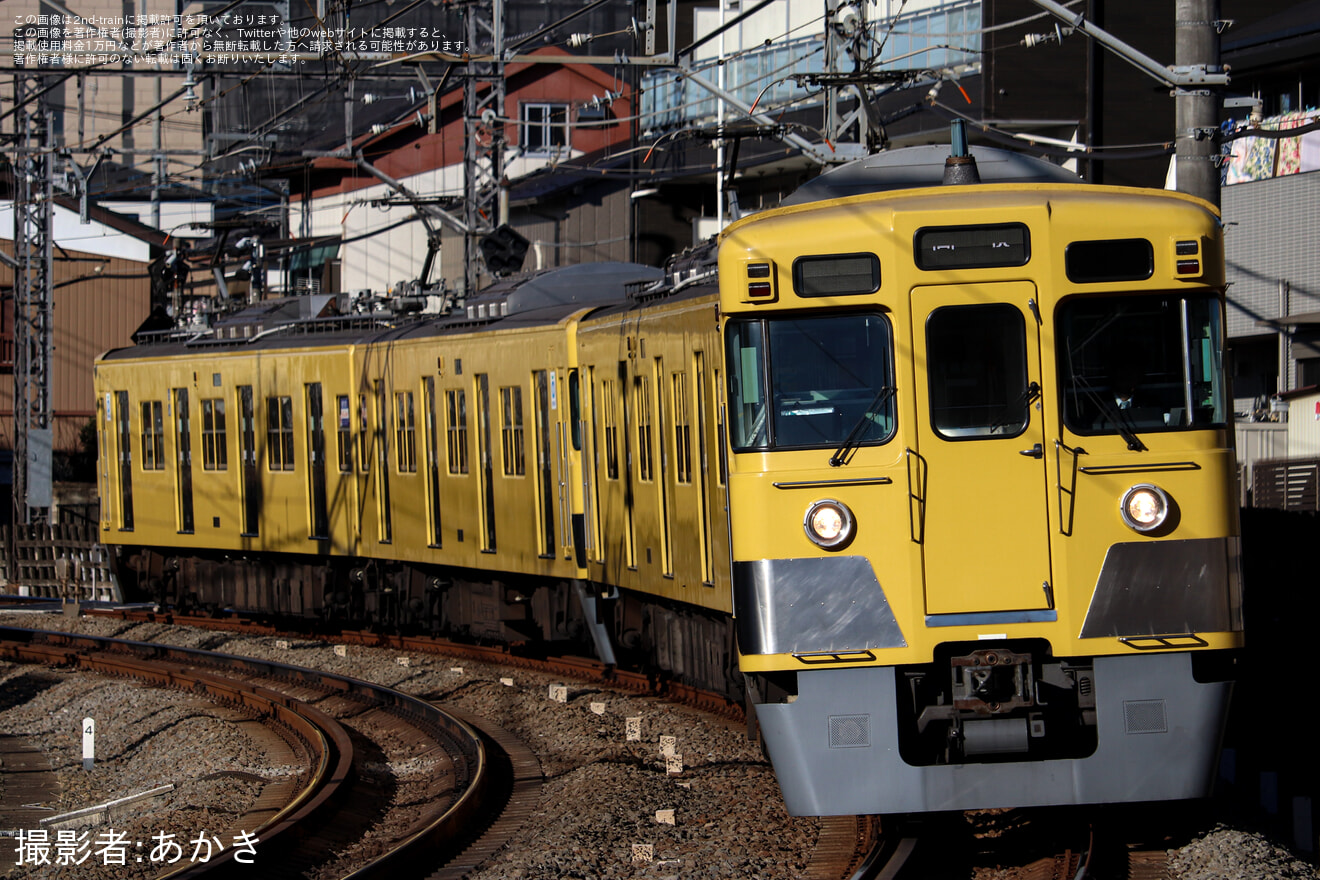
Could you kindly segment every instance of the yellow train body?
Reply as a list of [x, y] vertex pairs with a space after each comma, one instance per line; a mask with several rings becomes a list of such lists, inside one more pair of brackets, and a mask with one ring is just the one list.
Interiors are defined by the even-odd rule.
[[[1221, 370], [1223, 265], [1219, 220], [1208, 206], [1187, 196], [1112, 188], [1041, 184], [964, 186], [865, 195], [767, 211], [730, 226], [720, 248], [721, 310], [730, 373], [732, 570], [742, 667], [793, 812], [869, 812], [1191, 796], [1208, 789], [1227, 684], [1194, 685], [1189, 653], [1215, 658], [1242, 644], [1234, 454]], [[1170, 774], [1173, 739], [1121, 737], [1124, 712], [1139, 704], [1172, 715], [1193, 756]], [[1148, 683], [1144, 702], [1119, 682], [1134, 678]], [[1132, 388], [1153, 406], [1132, 408]]]
[[1204, 202], [1174, 194], [1066, 184], [995, 184], [871, 193], [767, 211], [732, 224], [719, 240], [718, 271], [697, 259], [666, 277], [639, 266], [574, 267], [496, 284], [458, 313], [431, 319], [342, 318], [202, 339], [173, 336], [104, 356], [96, 366], [103, 533], [136, 597], [325, 619], [338, 618], [506, 641], [589, 641], [600, 656], [740, 696], [743, 683], [793, 813], [833, 814], [1194, 797], [1207, 791], [1242, 628], [1234, 461], [1222, 368], [1223, 252], [1218, 217]]
[[[1028, 322], [1041, 321], [1027, 347], [1028, 371], [1046, 389], [1059, 389], [1054, 311], [1065, 298], [1097, 293], [1097, 285], [1069, 282], [1060, 256], [1066, 244], [1098, 237], [1148, 236], [1156, 249], [1150, 278], [1104, 284], [1105, 294], [1164, 289], [1217, 296], [1223, 285], [1218, 219], [1191, 199], [1119, 189], [986, 186], [933, 191], [919, 197], [900, 191], [760, 214], [728, 230], [721, 251], [724, 320], [771, 310], [878, 309], [892, 321], [899, 368], [896, 375], [897, 431], [887, 444], [861, 447], [846, 468], [831, 468], [820, 450], [732, 455], [733, 559], [829, 557], [803, 533], [802, 511], [824, 492], [859, 512], [858, 535], [849, 551], [869, 556], [898, 620], [918, 622], [929, 616], [1056, 609], [1055, 621], [910, 628], [903, 647], [873, 648], [874, 658], [839, 662], [885, 664], [928, 662], [940, 641], [1044, 636], [1059, 654], [1132, 653], [1136, 648], [1172, 649], [1180, 646], [1134, 645], [1112, 637], [1082, 639], [1082, 626], [1105, 555], [1112, 545], [1133, 541], [1175, 541], [1238, 536], [1230, 428], [1144, 435], [1147, 451], [1131, 451], [1120, 434], [1081, 437], [1064, 424], [1057, 397], [1041, 396], [1029, 430], [1015, 437], [970, 443], [942, 443], [929, 428], [923, 323], [935, 308], [971, 303], [1011, 302]], [[1003, 224], [1008, 217], [1027, 226], [1033, 258], [1023, 267], [920, 270], [912, 259], [917, 228]], [[805, 298], [793, 294], [792, 263], [803, 256], [875, 252], [882, 268], [880, 289], [871, 295]], [[1175, 532], [1156, 538], [1135, 535], [1119, 517], [1119, 500], [1136, 477], [1156, 479], [1179, 504], [1182, 518]], [[742, 282], [748, 264], [771, 262], [777, 297], [749, 303]], [[1176, 273], [1175, 241], [1199, 243], [1206, 263], [1195, 275]], [[802, 668], [788, 653], [741, 656], [748, 671]], [[1199, 633], [1209, 649], [1240, 646], [1241, 630]], [[1017, 454], [1038, 442], [1043, 450], [1040, 459]]]

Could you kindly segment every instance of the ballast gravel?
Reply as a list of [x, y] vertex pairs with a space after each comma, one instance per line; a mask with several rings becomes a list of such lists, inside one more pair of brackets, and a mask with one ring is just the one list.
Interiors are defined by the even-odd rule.
[[[471, 875], [475, 880], [531, 880], [700, 877], [788, 880], [802, 875], [820, 829], [818, 820], [787, 816], [768, 762], [737, 726], [657, 699], [551, 679], [541, 674], [434, 656], [350, 646], [340, 652], [320, 641], [209, 632], [157, 624], [129, 624], [103, 618], [0, 614], [0, 624], [167, 643], [291, 663], [371, 681], [489, 720], [522, 739], [538, 756], [545, 777], [538, 808], [513, 841]], [[166, 833], [183, 843], [185, 861], [199, 832], [228, 825], [259, 795], [263, 778], [298, 772], [298, 768], [270, 766], [229, 714], [188, 695], [70, 673], [0, 664], [0, 732], [25, 737], [44, 748], [64, 788], [52, 812], [66, 812], [173, 782], [176, 791], [112, 822], [150, 853], [153, 835]], [[1174, 880], [1259, 880], [1320, 877], [1313, 865], [1260, 834], [1219, 825], [1170, 855], [1169, 870]], [[0, 840], [0, 873], [27, 878], [152, 877], [163, 867], [145, 862], [106, 866], [93, 857], [80, 866], [18, 866]], [[79, 723], [84, 714], [97, 717], [99, 760], [91, 773], [81, 770]], [[252, 877], [260, 876], [260, 843], [256, 843]], [[108, 825], [90, 829], [93, 838]]]

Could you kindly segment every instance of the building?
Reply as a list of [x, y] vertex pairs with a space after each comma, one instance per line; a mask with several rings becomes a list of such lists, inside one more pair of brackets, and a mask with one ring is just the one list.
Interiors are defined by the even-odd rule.
[[[1233, 67], [1234, 89], [1251, 99], [1234, 112], [1246, 124], [1227, 145], [1230, 153], [1222, 196], [1230, 302], [1227, 331], [1232, 349], [1236, 410], [1249, 418], [1270, 418], [1269, 397], [1320, 382], [1320, 172], [1320, 117], [1320, 1], [1307, 0], [1225, 36], [1223, 59]], [[1254, 128], [1246, 118], [1253, 112], [1263, 119]], [[1298, 136], [1281, 137], [1282, 132], [1295, 130]]]
[[[526, 269], [582, 262], [628, 259], [631, 228], [626, 182], [610, 181], [606, 172], [614, 155], [627, 152], [631, 144], [632, 89], [627, 81], [590, 64], [514, 63], [506, 65], [504, 108], [477, 136], [490, 141], [495, 125], [507, 146], [504, 157], [506, 222], [527, 238]], [[336, 261], [339, 290], [395, 291], [418, 279], [428, 250], [427, 230], [421, 222], [409, 222], [424, 203], [458, 219], [464, 192], [464, 127], [461, 87], [436, 96], [434, 126], [416, 110], [411, 118], [355, 140], [353, 149], [380, 172], [403, 185], [412, 196], [374, 176], [353, 159], [338, 154], [311, 158], [290, 201], [291, 226], [324, 249], [310, 260]], [[575, 165], [586, 155], [603, 163], [593, 182], [575, 177], [581, 198], [555, 202], [532, 195], [519, 183], [529, 176], [558, 177], [561, 164]], [[462, 233], [441, 218], [433, 226], [441, 231], [440, 251], [428, 282], [443, 280], [452, 291], [464, 278]], [[546, 48], [529, 54], [562, 55]]]
[[[149, 264], [162, 252], [165, 235], [112, 212], [93, 208], [89, 225], [80, 223], [75, 204], [66, 203], [55, 206], [55, 239], [59, 243], [53, 265], [53, 359], [50, 389], [53, 418], [52, 448], [57, 454], [55, 479], [60, 479], [60, 456], [82, 451], [82, 433], [97, 411], [90, 378], [93, 359], [106, 350], [131, 344], [132, 334], [149, 314], [151, 291]], [[0, 449], [12, 449], [14, 384], [13, 307], [13, 273], [7, 262], [0, 261], [0, 377]], [[13, 254], [13, 203], [0, 201], [0, 245], [7, 256]]]

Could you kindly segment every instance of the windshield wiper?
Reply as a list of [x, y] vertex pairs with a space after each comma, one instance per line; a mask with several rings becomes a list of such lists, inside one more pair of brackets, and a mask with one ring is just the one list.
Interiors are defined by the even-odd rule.
[[856, 449], [860, 444], [860, 438], [865, 427], [869, 424], [872, 417], [879, 412], [880, 407], [896, 392], [896, 386], [888, 385], [882, 387], [862, 414], [844, 439], [842, 443], [829, 459], [829, 465], [834, 468], [848, 463]]
[[1102, 395], [1096, 392], [1087, 380], [1079, 375], [1073, 375], [1074, 387], [1080, 388], [1087, 397], [1097, 406], [1103, 416], [1114, 425], [1118, 433], [1127, 443], [1129, 451], [1146, 451], [1148, 448], [1127, 424], [1129, 418], [1124, 411], [1117, 408]]
[[989, 428], [988, 433], [993, 434], [1001, 428], [1007, 428], [1011, 423], [1015, 414], [1029, 407], [1031, 403], [1040, 398], [1041, 394], [1041, 386], [1033, 380], [1024, 391], [1019, 395], [1017, 399], [1006, 404], [1000, 410], [1003, 415]]

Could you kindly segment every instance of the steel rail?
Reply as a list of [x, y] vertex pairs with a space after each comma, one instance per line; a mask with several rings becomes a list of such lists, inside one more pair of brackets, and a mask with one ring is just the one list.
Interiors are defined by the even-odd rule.
[[[344, 676], [281, 663], [202, 650], [120, 639], [0, 626], [0, 659], [74, 664], [89, 670], [123, 675], [145, 668], [144, 659], [155, 664], [207, 663], [270, 678], [280, 678], [327, 689], [383, 706], [450, 748], [459, 796], [440, 813], [429, 817], [419, 830], [349, 876], [356, 878], [378, 877], [396, 872], [401, 862], [424, 851], [429, 862], [438, 867], [461, 852], [488, 826], [508, 795], [490, 780], [488, 746], [474, 727], [433, 705], [387, 687]], [[339, 733], [327, 736], [331, 751], [316, 762], [321, 789], [313, 793], [310, 787], [268, 822], [269, 831], [257, 835], [268, 852], [270, 838], [293, 829], [348, 790], [353, 773], [351, 740], [341, 726], [326, 714], [295, 699], [260, 686], [240, 684], [210, 673], [169, 668], [143, 675], [176, 686], [201, 689], [218, 698], [265, 706], [296, 729], [304, 728], [311, 739], [316, 737], [308, 717], [316, 718]], [[225, 868], [237, 851], [226, 850], [213, 860], [184, 867], [167, 875], [171, 880], [191, 880]], [[117, 656], [97, 658], [92, 652], [119, 652]], [[137, 663], [123, 655], [136, 655]]]

